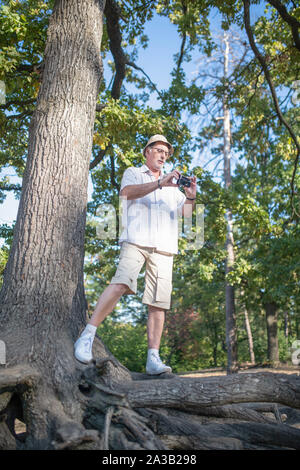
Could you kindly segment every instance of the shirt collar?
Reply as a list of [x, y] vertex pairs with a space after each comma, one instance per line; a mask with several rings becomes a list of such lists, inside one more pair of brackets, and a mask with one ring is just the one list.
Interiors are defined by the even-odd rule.
[[[151, 171], [146, 164], [143, 164], [141, 168], [141, 171], [147, 173], [145, 172], [149, 172], [151, 175], [152, 173]], [[164, 174], [164, 170], [162, 167], [160, 175], [163, 175]]]

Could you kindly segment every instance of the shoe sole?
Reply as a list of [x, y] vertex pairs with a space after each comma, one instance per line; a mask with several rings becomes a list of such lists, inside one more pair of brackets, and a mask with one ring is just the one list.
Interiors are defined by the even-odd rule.
[[74, 355], [77, 361], [81, 363], [82, 364], [88, 365], [88, 364], [92, 363], [93, 359], [92, 359], [89, 361], [85, 361], [80, 359]]
[[172, 369], [166, 369], [168, 370], [164, 370], [160, 372], [150, 372], [146, 371], [147, 374], [150, 375], [160, 375], [167, 372], [172, 372]]

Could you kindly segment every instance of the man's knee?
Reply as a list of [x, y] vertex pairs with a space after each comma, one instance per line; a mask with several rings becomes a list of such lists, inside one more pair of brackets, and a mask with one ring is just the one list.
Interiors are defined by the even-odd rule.
[[164, 308], [159, 307], [151, 305], [148, 305], [148, 314], [164, 314], [166, 313], [166, 309]]
[[113, 283], [115, 284], [111, 284], [111, 286], [114, 290], [114, 292], [115, 292], [121, 296], [125, 294], [128, 290], [128, 286], [125, 284], [117, 283]]

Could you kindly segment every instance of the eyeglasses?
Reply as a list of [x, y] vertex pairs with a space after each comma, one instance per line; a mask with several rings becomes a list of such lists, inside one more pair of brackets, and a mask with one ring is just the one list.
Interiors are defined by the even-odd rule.
[[152, 147], [152, 149], [157, 151], [160, 154], [158, 155], [163, 155], [165, 154], [167, 158], [171, 155], [170, 154], [169, 152], [162, 149], [156, 147]]

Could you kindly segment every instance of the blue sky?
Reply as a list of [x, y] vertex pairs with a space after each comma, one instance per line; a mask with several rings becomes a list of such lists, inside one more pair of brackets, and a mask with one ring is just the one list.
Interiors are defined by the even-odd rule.
[[[181, 41], [177, 32], [176, 26], [172, 25], [167, 18], [155, 15], [152, 21], [147, 24], [145, 32], [149, 38], [148, 48], [142, 51], [136, 61], [137, 65], [143, 69], [151, 78], [151, 79], [157, 86], [160, 91], [169, 87], [171, 77], [170, 74], [174, 64], [174, 54], [178, 53]], [[7, 196], [5, 202], [0, 207], [0, 223], [6, 223], [11, 224], [16, 218], [18, 206], [18, 200], [15, 199], [13, 193], [7, 192]], [[196, 50], [190, 63], [185, 63], [184, 68], [188, 79], [192, 79], [192, 75], [197, 69], [197, 62], [198, 54]], [[213, 11], [210, 16], [212, 29], [217, 33], [220, 29], [220, 16]], [[21, 182], [15, 175], [12, 168], [5, 168], [2, 172], [0, 176], [9, 175], [11, 183]], [[262, 13], [263, 5], [263, 1], [262, 4], [257, 7], [252, 16], [252, 22], [254, 22], [258, 13]], [[152, 96], [150, 104], [155, 108], [158, 104], [155, 94]], [[105, 67], [105, 76], [108, 77], [110, 72]], [[89, 187], [89, 194], [91, 194], [92, 188], [90, 182]]]

